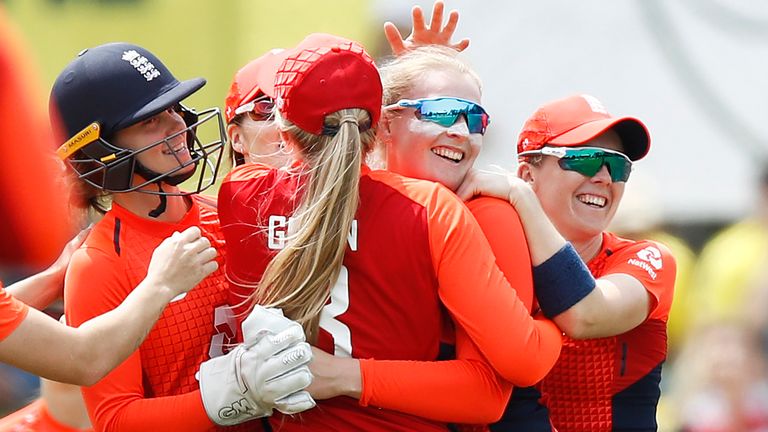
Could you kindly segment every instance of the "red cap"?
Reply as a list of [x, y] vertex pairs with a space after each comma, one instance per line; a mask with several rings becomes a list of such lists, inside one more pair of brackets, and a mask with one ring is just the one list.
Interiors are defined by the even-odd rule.
[[229, 92], [225, 100], [225, 117], [228, 124], [236, 115], [236, 110], [240, 107], [254, 100], [259, 95], [264, 94], [274, 99], [274, 81], [278, 67], [285, 57], [285, 50], [279, 49], [274, 49], [253, 60], [241, 68], [235, 75], [231, 84]]
[[312, 34], [290, 52], [279, 68], [275, 81], [276, 106], [284, 117], [306, 131], [318, 135], [322, 134], [325, 116], [345, 108], [356, 108], [365, 109], [371, 117], [371, 125], [375, 125], [380, 116], [382, 99], [382, 86], [380, 76], [373, 60], [359, 43], [347, 39], [325, 34]]
[[612, 128], [621, 138], [625, 154], [633, 161], [641, 159], [648, 153], [650, 145], [650, 135], [644, 124], [638, 119], [631, 117], [615, 117], [609, 114], [599, 100], [589, 95], [575, 95], [548, 103], [540, 107], [536, 111], [525, 123], [519, 136], [517, 146], [518, 154], [525, 151], [538, 150], [547, 145], [568, 147], [581, 145]]

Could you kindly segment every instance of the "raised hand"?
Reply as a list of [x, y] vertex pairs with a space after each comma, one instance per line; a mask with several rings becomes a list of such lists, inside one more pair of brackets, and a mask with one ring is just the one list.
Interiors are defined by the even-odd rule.
[[438, 0], [434, 5], [430, 24], [427, 28], [422, 9], [418, 6], [414, 6], [412, 10], [412, 30], [408, 38], [404, 39], [395, 25], [389, 21], [384, 24], [384, 32], [393, 54], [400, 55], [415, 47], [427, 45], [439, 45], [451, 48], [459, 52], [465, 50], [469, 45], [469, 39], [465, 38], [456, 43], [451, 43], [459, 18], [459, 12], [453, 9], [449, 14], [448, 21], [444, 27], [442, 26], [444, 10], [444, 1]]
[[162, 242], [154, 251], [148, 269], [146, 281], [157, 286], [166, 287], [174, 296], [178, 296], [189, 291], [206, 277], [218, 268], [218, 264], [215, 260], [217, 252], [206, 237], [202, 236], [199, 227], [191, 227], [181, 232], [176, 232]]

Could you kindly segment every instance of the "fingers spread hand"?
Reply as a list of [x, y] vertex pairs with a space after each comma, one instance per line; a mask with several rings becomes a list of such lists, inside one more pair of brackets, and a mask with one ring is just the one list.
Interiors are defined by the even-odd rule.
[[444, 4], [442, 1], [438, 1], [434, 4], [431, 21], [431, 26], [430, 24], [431, 29], [439, 29], [442, 25], [444, 8]]
[[406, 51], [402, 36], [397, 28], [394, 24], [390, 22], [386, 22], [384, 25], [384, 30], [385, 36], [390, 46], [391, 50], [394, 55], [399, 55]]
[[412, 9], [412, 23], [413, 29], [412, 34], [417, 32], [421, 32], [425, 30], [426, 24], [424, 20], [424, 16], [423, 11], [420, 6], [414, 6]]

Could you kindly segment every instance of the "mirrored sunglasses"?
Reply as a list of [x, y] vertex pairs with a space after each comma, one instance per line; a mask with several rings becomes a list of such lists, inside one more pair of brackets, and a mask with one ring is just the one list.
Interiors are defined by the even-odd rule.
[[269, 120], [273, 113], [275, 104], [273, 99], [266, 95], [263, 95], [239, 107], [235, 111], [235, 115], [239, 115], [244, 113], [248, 113], [252, 120], [259, 121]]
[[490, 117], [481, 105], [475, 103], [467, 100], [451, 97], [440, 97], [436, 98], [428, 98], [412, 100], [408, 99], [403, 99], [393, 104], [384, 107], [384, 109], [396, 109], [411, 108], [415, 109], [416, 117], [421, 120], [433, 122], [445, 127], [449, 127], [456, 123], [461, 115], [465, 116], [470, 133], [475, 133], [484, 134], [490, 122]]
[[559, 159], [558, 163], [562, 169], [577, 172], [588, 177], [592, 177], [598, 173], [603, 166], [607, 166], [609, 172], [613, 182], [626, 182], [628, 179], [632, 170], [632, 162], [627, 156], [622, 153], [608, 149], [592, 147], [564, 148], [566, 147], [543, 147], [542, 149], [522, 152], [518, 156], [527, 156], [538, 154], [553, 156]]

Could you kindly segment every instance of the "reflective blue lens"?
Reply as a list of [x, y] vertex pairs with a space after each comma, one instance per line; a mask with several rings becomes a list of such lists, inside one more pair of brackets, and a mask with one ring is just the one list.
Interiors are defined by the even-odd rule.
[[490, 122], [490, 118], [486, 111], [480, 105], [470, 101], [458, 98], [446, 97], [428, 99], [406, 100], [399, 101], [396, 105], [415, 109], [417, 117], [422, 120], [433, 122], [445, 127], [449, 127], [455, 123], [463, 115], [465, 116], [470, 133], [477, 133], [484, 134]]

